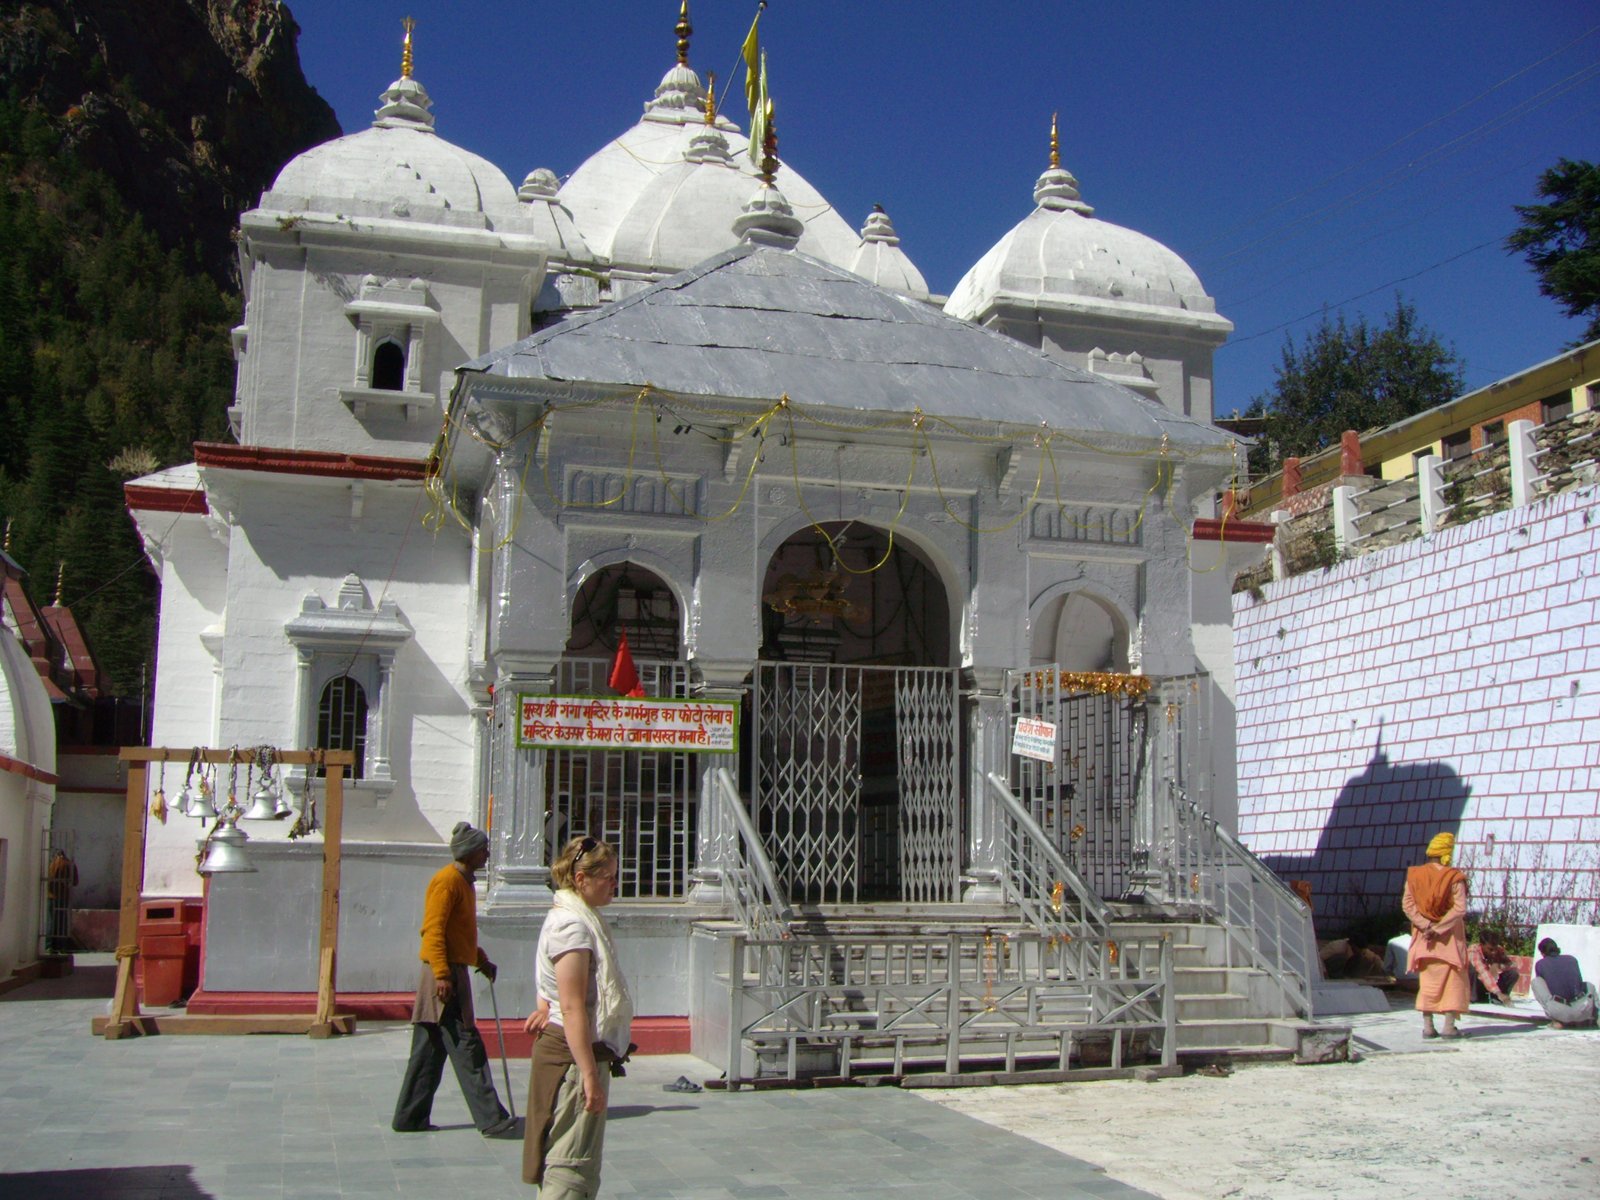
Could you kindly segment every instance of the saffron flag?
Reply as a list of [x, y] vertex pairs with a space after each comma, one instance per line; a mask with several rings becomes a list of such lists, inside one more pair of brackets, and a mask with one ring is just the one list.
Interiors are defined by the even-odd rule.
[[645, 693], [632, 656], [628, 642], [625, 628], [620, 628], [618, 647], [614, 657], [609, 679], [610, 688], [619, 694], [634, 698], [643, 697]]

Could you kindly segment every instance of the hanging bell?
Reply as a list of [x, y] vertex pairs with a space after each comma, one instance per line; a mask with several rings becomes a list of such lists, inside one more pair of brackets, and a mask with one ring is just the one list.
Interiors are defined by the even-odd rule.
[[281, 782], [274, 782], [274, 788], [275, 802], [274, 815], [280, 819], [288, 817], [292, 813], [293, 809], [285, 788]]
[[225, 819], [210, 837], [204, 859], [197, 869], [201, 875], [224, 873], [253, 873], [258, 870], [251, 861], [246, 848], [248, 837], [244, 832], [238, 829], [233, 819]]
[[249, 809], [243, 813], [243, 820], [274, 820], [279, 816], [273, 790], [269, 780], [263, 779], [262, 783], [256, 788], [252, 795], [252, 803]]
[[192, 794], [190, 804], [186, 811], [189, 816], [205, 821], [213, 819], [218, 815], [211, 786], [206, 779], [201, 778], [196, 789]]
[[185, 782], [176, 801], [176, 809], [181, 815], [188, 816], [194, 815], [192, 811], [195, 802], [194, 793], [189, 783]]

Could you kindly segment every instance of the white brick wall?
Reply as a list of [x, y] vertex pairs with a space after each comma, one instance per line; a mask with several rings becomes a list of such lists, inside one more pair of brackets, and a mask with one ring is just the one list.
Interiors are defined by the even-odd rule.
[[1234, 596], [1241, 839], [1286, 877], [1310, 880], [1323, 923], [1397, 908], [1405, 867], [1418, 861], [1431, 834], [1452, 829], [1458, 837], [1457, 863], [1471, 870], [1475, 907], [1504, 893], [1553, 920], [1600, 918], [1600, 580], [1600, 496], [1593, 487], [1441, 532], [1431, 543], [1417, 541], [1268, 586], [1263, 600]]

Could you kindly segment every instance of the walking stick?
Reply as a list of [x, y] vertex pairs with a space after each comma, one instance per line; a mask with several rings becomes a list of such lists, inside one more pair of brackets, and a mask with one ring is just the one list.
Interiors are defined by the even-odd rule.
[[506, 1098], [510, 1116], [514, 1120], [516, 1116], [514, 1100], [509, 1074], [509, 1068], [505, 1048], [503, 1027], [501, 1023], [495, 991], [493, 978], [488, 979], [491, 1003], [496, 1026], [505, 1084], [507, 1093]]

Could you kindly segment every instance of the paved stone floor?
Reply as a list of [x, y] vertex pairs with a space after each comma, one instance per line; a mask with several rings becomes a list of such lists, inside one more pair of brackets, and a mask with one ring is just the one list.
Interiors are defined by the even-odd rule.
[[[408, 1026], [367, 1026], [352, 1038], [315, 1042], [299, 1037], [156, 1037], [108, 1043], [89, 1034], [90, 1019], [107, 1008], [112, 972], [109, 956], [80, 956], [78, 973], [66, 980], [39, 982], [0, 997], [0, 1196], [8, 1200], [171, 1200], [413, 1196], [530, 1199], [535, 1191], [520, 1182], [520, 1141], [484, 1141], [471, 1126], [456, 1084], [448, 1070], [435, 1107], [436, 1133], [397, 1135], [387, 1127], [410, 1039]], [[681, 1074], [700, 1083], [709, 1069], [697, 1059], [675, 1056], [639, 1060], [613, 1089], [602, 1195], [620, 1198], [752, 1198], [915, 1197], [919, 1200], [1108, 1200], [1152, 1195], [1111, 1179], [1103, 1169], [894, 1088], [675, 1094], [661, 1088]], [[510, 1064], [520, 1113], [526, 1088], [526, 1062]]]

